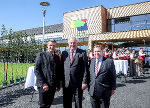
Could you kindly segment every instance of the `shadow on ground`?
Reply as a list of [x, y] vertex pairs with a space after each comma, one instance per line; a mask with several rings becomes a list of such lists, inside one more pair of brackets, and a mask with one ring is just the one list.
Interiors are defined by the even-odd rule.
[[6, 108], [6, 106], [14, 103], [14, 100], [22, 96], [27, 95], [31, 95], [33, 90], [34, 89], [31, 88], [27, 89], [22, 89], [11, 91], [5, 93], [1, 93], [0, 96], [1, 94], [0, 99], [0, 105], [1, 107], [5, 106]]
[[[63, 104], [63, 96], [59, 96], [55, 98], [54, 99], [52, 106], [53, 105]], [[75, 102], [74, 98], [73, 97], [72, 102]], [[85, 99], [83, 96], [82, 101]]]
[[116, 87], [119, 88], [117, 87], [122, 87], [127, 86], [123, 83], [117, 83]]
[[140, 79], [135, 79], [133, 80], [129, 80], [125, 83], [134, 83], [132, 84], [143, 83], [147, 81]]

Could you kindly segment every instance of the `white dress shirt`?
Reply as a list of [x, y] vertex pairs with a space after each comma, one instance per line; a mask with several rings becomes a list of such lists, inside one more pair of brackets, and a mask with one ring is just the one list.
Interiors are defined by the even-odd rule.
[[[74, 50], [73, 53], [73, 58], [75, 56], [76, 52], [76, 50]], [[71, 56], [72, 52], [70, 49], [70, 54]]]

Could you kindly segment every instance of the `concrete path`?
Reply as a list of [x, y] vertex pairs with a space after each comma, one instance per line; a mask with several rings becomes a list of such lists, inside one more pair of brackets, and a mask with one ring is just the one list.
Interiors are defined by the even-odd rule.
[[[144, 76], [138, 79], [133, 79], [128, 77], [126, 83], [117, 81], [117, 87], [116, 92], [113, 96], [112, 95], [110, 108], [150, 108], [150, 71], [147, 71], [144, 75]], [[31, 103], [31, 98], [33, 90], [34, 89], [28, 88], [30, 89], [24, 89], [24, 83], [17, 85], [8, 88], [2, 89], [0, 91], [0, 108], [38, 108], [38, 94], [36, 90], [34, 94], [33, 96], [33, 100]], [[62, 93], [61, 91], [57, 93], [56, 94], [55, 99], [51, 108], [63, 108], [62, 101]], [[90, 103], [89, 96], [87, 90], [84, 91], [83, 104], [83, 108], [92, 108], [90, 107]], [[74, 105], [74, 102], [73, 103]]]

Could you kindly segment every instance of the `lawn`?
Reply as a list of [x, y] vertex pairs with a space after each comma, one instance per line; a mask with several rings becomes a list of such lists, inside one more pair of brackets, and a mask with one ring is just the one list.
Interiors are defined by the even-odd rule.
[[[7, 80], [8, 84], [10, 79], [11, 81], [13, 77], [13, 81], [14, 80], [21, 77], [26, 77], [27, 71], [29, 67], [35, 65], [33, 64], [18, 63], [8, 63], [8, 67], [7, 69], [7, 65], [5, 62], [5, 81], [6, 79], [6, 70], [7, 72]], [[2, 86], [2, 82], [4, 81], [4, 63], [0, 63], [0, 86]]]

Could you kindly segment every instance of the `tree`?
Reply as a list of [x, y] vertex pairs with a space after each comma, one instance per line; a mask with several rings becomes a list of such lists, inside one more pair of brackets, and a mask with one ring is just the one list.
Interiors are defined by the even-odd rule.
[[40, 44], [36, 42], [35, 37], [35, 35], [31, 34], [32, 35], [27, 35], [26, 31], [12, 32], [14, 31], [12, 29], [10, 29], [8, 34], [7, 31], [5, 27], [5, 25], [2, 25], [1, 35], [2, 37], [0, 39], [0, 57], [2, 57], [6, 59], [7, 58], [8, 60], [6, 61], [11, 61], [16, 62], [18, 61], [23, 62], [27, 62], [25, 63], [29, 62], [27, 61], [34, 62], [35, 58], [37, 53], [42, 50], [41, 43]]

